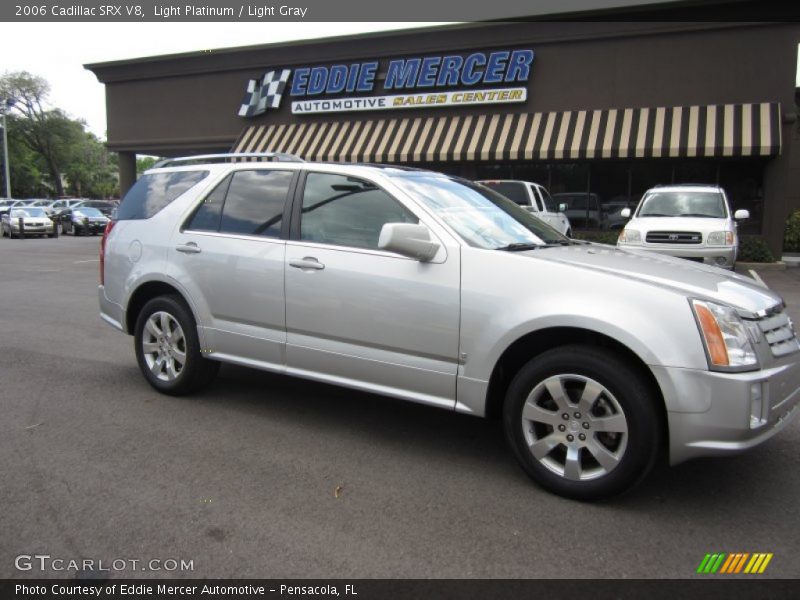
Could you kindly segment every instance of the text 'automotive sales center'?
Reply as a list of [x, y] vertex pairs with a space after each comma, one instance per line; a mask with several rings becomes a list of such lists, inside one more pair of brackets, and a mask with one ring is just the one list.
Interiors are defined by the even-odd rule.
[[119, 152], [122, 192], [135, 180], [135, 154], [166, 156], [213, 152], [287, 152], [312, 161], [380, 162], [417, 166], [478, 179], [520, 179], [544, 184], [552, 193], [571, 192], [577, 201], [611, 205], [637, 202], [645, 190], [660, 183], [718, 183], [726, 189], [734, 209], [747, 208], [752, 218], [740, 225], [741, 232], [764, 234], [774, 253], [780, 252], [786, 215], [800, 207], [800, 154], [795, 85], [800, 23], [638, 22], [521, 22], [472, 24], [166, 56], [87, 65], [106, 86], [109, 149]]

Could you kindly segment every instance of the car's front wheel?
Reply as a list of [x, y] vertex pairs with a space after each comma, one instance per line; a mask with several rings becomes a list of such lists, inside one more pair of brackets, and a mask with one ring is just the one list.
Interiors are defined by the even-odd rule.
[[504, 423], [507, 438], [520, 464], [533, 480], [554, 493], [579, 500], [597, 500], [623, 493], [640, 481], [654, 465], [659, 449], [662, 429], [656, 396], [641, 373], [614, 354], [603, 349], [587, 346], [564, 346], [546, 352], [533, 359], [520, 370], [509, 388], [504, 406]]
[[203, 358], [201, 350], [196, 326], [193, 316], [183, 300], [176, 296], [162, 296], [150, 300], [143, 308], [138, 317], [135, 329], [135, 350], [138, 364], [147, 381], [157, 390], [163, 393], [173, 395], [182, 395], [196, 391], [209, 385], [216, 376], [219, 368], [219, 362]]

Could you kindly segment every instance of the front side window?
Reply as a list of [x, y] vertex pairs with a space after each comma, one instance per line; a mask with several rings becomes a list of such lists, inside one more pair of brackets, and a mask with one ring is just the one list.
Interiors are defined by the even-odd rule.
[[293, 175], [293, 171], [269, 170], [243, 170], [234, 173], [226, 194], [222, 210], [219, 231], [223, 233], [229, 233], [270, 237], [280, 237], [284, 209]]
[[300, 239], [329, 244], [362, 248], [377, 249], [380, 232], [385, 223], [417, 223], [418, 219], [390, 195], [370, 182], [352, 177], [331, 174], [309, 173], [304, 188], [300, 226]]

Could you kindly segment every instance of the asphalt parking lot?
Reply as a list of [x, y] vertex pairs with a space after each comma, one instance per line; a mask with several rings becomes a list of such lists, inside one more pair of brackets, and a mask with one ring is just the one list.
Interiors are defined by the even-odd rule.
[[[328, 386], [224, 365], [211, 390], [193, 397], [173, 398], [154, 393], [138, 372], [130, 339], [100, 322], [96, 299], [98, 238], [0, 240], [0, 533], [0, 578], [30, 577], [42, 573], [15, 569], [15, 556], [45, 554], [70, 560], [192, 560], [193, 571], [147, 572], [124, 568], [118, 576], [388, 578], [691, 577], [706, 552], [774, 552], [766, 577], [797, 577], [800, 572], [800, 422], [767, 444], [737, 458], [696, 460], [673, 469], [661, 467], [635, 492], [611, 503], [589, 505], [557, 498], [532, 485], [506, 449], [499, 423]], [[760, 275], [785, 298], [795, 322], [800, 322], [800, 268]]]

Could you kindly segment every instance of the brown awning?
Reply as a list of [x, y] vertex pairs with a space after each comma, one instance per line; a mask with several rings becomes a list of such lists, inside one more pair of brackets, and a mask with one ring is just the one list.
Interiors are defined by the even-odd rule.
[[234, 146], [233, 152], [287, 152], [312, 161], [398, 163], [440, 162], [570, 160], [590, 159], [772, 156], [781, 153], [780, 103], [753, 103], [679, 107], [633, 108], [536, 113], [423, 117], [406, 116], [393, 118], [263, 125], [246, 127]]

